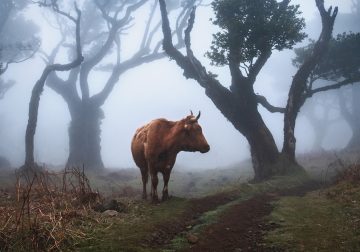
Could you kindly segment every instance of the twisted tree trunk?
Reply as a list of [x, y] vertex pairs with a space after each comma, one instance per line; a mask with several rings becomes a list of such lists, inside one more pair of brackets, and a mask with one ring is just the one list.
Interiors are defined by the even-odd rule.
[[84, 166], [88, 170], [100, 170], [104, 168], [104, 165], [101, 156], [101, 128], [100, 130], [101, 121], [104, 117], [103, 112], [100, 107], [89, 104], [85, 104], [81, 103], [78, 105], [70, 108], [71, 114], [71, 120], [69, 128], [69, 156], [67, 162], [67, 166]]
[[337, 6], [333, 12], [331, 7], [327, 12], [325, 9], [323, 0], [315, 0], [322, 19], [322, 31], [319, 38], [315, 44], [311, 55], [305, 61], [294, 76], [289, 92], [288, 97], [287, 105], [285, 109], [284, 120], [284, 140], [282, 152], [285, 158], [290, 162], [296, 164], [295, 150], [296, 146], [295, 130], [296, 120], [300, 109], [304, 103], [306, 98], [305, 95], [307, 86], [307, 82], [312, 71], [320, 61], [322, 57], [326, 52], [329, 42], [331, 38], [335, 19], [338, 11]]

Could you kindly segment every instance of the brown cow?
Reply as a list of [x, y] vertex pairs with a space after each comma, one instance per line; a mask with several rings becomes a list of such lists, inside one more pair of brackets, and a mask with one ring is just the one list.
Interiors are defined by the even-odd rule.
[[199, 151], [204, 154], [209, 151], [210, 147], [203, 134], [201, 126], [197, 123], [200, 116], [200, 111], [197, 117], [193, 116], [192, 111], [190, 115], [179, 121], [169, 121], [163, 118], [154, 120], [137, 130], [132, 141], [131, 148], [134, 161], [141, 170], [143, 186], [143, 199], [147, 198], [146, 187], [148, 179], [148, 174], [150, 173], [152, 185], [151, 188], [151, 196], [153, 202], [158, 202], [157, 188], [158, 182], [157, 172], [161, 172], [163, 176], [164, 186], [162, 196], [162, 200], [166, 200], [168, 197], [168, 183], [170, 176], [170, 174], [175, 162], [177, 154], [181, 151], [188, 151], [192, 152]]

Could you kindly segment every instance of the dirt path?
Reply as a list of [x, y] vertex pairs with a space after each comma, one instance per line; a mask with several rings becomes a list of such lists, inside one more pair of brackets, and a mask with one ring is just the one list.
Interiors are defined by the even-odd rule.
[[270, 214], [273, 208], [271, 202], [278, 199], [282, 196], [303, 196], [307, 192], [315, 190], [319, 188], [319, 184], [315, 183], [309, 183], [289, 190], [276, 192], [277, 193], [269, 193], [256, 196], [250, 199], [237, 204], [231, 207], [222, 213], [217, 223], [211, 225], [206, 228], [199, 237], [199, 241], [188, 250], [189, 251], [246, 251], [280, 251], [282, 250], [265, 248], [263, 244], [263, 233], [274, 228], [263, 219]]
[[199, 242], [192, 246], [189, 251], [263, 251], [262, 242], [262, 232], [268, 228], [263, 222], [263, 217], [269, 215], [272, 210], [272, 207], [269, 203], [273, 197], [268, 195], [260, 195], [235, 205], [230, 208], [221, 215], [218, 222], [209, 226], [204, 230], [199, 238]]
[[[206, 227], [196, 238], [197, 241], [186, 251], [264, 251], [263, 242], [263, 232], [275, 228], [265, 222], [263, 218], [270, 214], [273, 208], [271, 202], [278, 199], [282, 196], [303, 196], [305, 193], [319, 188], [319, 184], [315, 183], [309, 183], [293, 189], [259, 195], [234, 205], [225, 210], [220, 216], [217, 222]], [[219, 194], [212, 196], [193, 200], [188, 210], [175, 222], [162, 224], [157, 227], [155, 232], [147, 237], [145, 243], [150, 246], [160, 248], [166, 245], [177, 235], [187, 230], [187, 227], [199, 224], [199, 217], [204, 213], [234, 200], [236, 197], [232, 195]], [[279, 251], [274, 249], [270, 250], [267, 247], [266, 251]]]
[[175, 236], [187, 229], [188, 226], [192, 226], [198, 224], [198, 219], [202, 214], [206, 212], [214, 209], [219, 206], [227, 203], [233, 201], [236, 197], [232, 195], [223, 193], [191, 200], [189, 208], [175, 221], [177, 222], [172, 221], [171, 223], [165, 222], [157, 226], [155, 231], [145, 238], [144, 245], [152, 247], [160, 247], [164, 245], [169, 243]]

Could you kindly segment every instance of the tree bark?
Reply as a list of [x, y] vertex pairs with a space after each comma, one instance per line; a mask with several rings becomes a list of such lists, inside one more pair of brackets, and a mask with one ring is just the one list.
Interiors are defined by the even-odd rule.
[[211, 88], [206, 90], [207, 95], [221, 112], [233, 125], [240, 133], [244, 135], [250, 145], [250, 149], [254, 172], [255, 173], [254, 180], [259, 181], [264, 180], [276, 174], [282, 174], [289, 171], [277, 164], [280, 160], [280, 154], [278, 150], [273, 136], [267, 127], [257, 109], [257, 103], [244, 102], [236, 98], [236, 95], [223, 92]]
[[71, 120], [69, 128], [69, 156], [67, 162], [67, 166], [84, 166], [86, 170], [100, 170], [105, 168], [101, 157], [101, 130], [100, 128], [101, 122], [104, 117], [103, 112], [100, 107], [92, 105], [91, 103], [85, 103], [83, 102], [78, 105], [72, 104], [69, 108], [71, 112]]
[[250, 148], [251, 155], [254, 172], [255, 173], [254, 180], [259, 181], [269, 178], [276, 174], [281, 174], [285, 172], [282, 168], [281, 169], [275, 169], [279, 160], [279, 153], [273, 137], [271, 133], [263, 121], [259, 113], [253, 114], [251, 119], [252, 123], [248, 126], [249, 128], [244, 135], [248, 141]]

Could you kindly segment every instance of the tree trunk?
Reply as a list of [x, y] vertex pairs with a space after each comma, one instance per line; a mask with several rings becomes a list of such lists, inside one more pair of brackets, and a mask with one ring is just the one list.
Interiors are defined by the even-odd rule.
[[[257, 104], [252, 102], [241, 102], [232, 96], [233, 100], [225, 97], [221, 99], [209, 96], [223, 114], [233, 125], [239, 132], [245, 136], [249, 144], [254, 172], [254, 181], [259, 181], [267, 179], [274, 175], [283, 174], [286, 170], [277, 164], [280, 160], [280, 155], [272, 134], [266, 125], [257, 109]], [[223, 101], [225, 100], [229, 101], [227, 103], [223, 102], [219, 103], [216, 101]]]
[[252, 160], [253, 167], [255, 175], [254, 178], [255, 181], [260, 181], [268, 178], [274, 175], [282, 172], [274, 168], [279, 160], [279, 153], [276, 145], [272, 135], [260, 116], [257, 111], [257, 113], [251, 121], [253, 121], [252, 125], [248, 129], [245, 135], [249, 143]]
[[360, 92], [360, 85], [356, 85], [354, 84], [351, 89], [351, 102], [349, 108], [346, 104], [346, 98], [340, 92], [339, 97], [340, 108], [344, 118], [347, 122], [352, 130], [352, 136], [347, 146], [346, 145], [346, 149], [351, 150], [360, 150], [360, 98], [359, 100]]
[[324, 7], [324, 0], [316, 0], [316, 4], [321, 16], [322, 22], [322, 30], [319, 38], [315, 44], [310, 56], [306, 59], [294, 76], [289, 92], [287, 103], [284, 115], [284, 140], [282, 152], [284, 158], [293, 164], [296, 164], [295, 150], [296, 146], [295, 130], [296, 120], [299, 112], [305, 101], [306, 97], [307, 82], [310, 75], [313, 70], [320, 61], [328, 48], [329, 41], [332, 35], [333, 27], [336, 16], [338, 12], [338, 8], [336, 6], [333, 12], [331, 7], [327, 12]]
[[346, 145], [346, 149], [351, 150], [360, 150], [360, 126], [359, 124], [357, 129], [353, 128], [353, 133], [351, 138], [347, 146]]
[[104, 117], [103, 112], [100, 108], [89, 103], [83, 102], [76, 106], [75, 105], [69, 106], [71, 113], [71, 120], [69, 128], [69, 155], [67, 163], [67, 166], [84, 166], [86, 170], [100, 170], [104, 168], [104, 165], [101, 156], [101, 144], [100, 146], [101, 138], [101, 128], [100, 130], [101, 121]]

